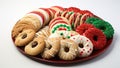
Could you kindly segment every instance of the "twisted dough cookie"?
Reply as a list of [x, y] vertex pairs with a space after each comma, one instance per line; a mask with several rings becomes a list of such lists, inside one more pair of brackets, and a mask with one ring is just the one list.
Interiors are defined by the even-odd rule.
[[61, 45], [60, 49], [59, 54], [60, 59], [67, 60], [71, 60], [75, 59], [78, 53], [78, 46], [74, 41], [69, 39], [64, 39], [66, 40], [61, 40], [60, 45]]

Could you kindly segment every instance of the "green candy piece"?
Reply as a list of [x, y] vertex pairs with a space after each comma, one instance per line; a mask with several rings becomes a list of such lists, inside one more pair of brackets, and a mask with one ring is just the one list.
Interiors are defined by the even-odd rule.
[[63, 35], [63, 33], [60, 33], [60, 35]]
[[70, 37], [71, 36], [67, 36], [68, 40]]
[[106, 36], [107, 39], [109, 39], [113, 37], [114, 31], [114, 30], [111, 24], [107, 22], [102, 20], [98, 20], [98, 21], [93, 22], [93, 25], [97, 28], [101, 30], [102, 30], [102, 31]]
[[87, 18], [86, 23], [92, 24], [94, 22], [98, 20], [102, 20], [101, 19], [94, 17], [89, 17], [91, 18]]

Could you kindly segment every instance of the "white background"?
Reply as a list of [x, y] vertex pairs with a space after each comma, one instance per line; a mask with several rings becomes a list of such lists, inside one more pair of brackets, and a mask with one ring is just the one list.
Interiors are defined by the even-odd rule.
[[92, 12], [105, 20], [110, 22], [113, 26], [115, 30], [114, 38], [112, 43], [111, 45], [106, 52], [99, 56], [89, 61], [77, 64], [78, 65], [71, 66], [67, 66], [65, 67], [88, 68], [116, 68], [120, 67], [120, 0], [84, 0], [0, 0], [0, 68], [47, 68], [60, 67], [58, 66], [53, 66], [40, 63], [39, 63], [28, 58], [21, 54], [16, 48], [13, 43], [11, 39], [11, 32], [12, 28], [18, 19], [19, 20], [24, 15], [34, 9], [36, 9], [40, 7], [48, 7], [57, 5], [61, 6], [66, 7], [74, 6], [79, 8], [82, 9], [87, 9], [91, 11]]

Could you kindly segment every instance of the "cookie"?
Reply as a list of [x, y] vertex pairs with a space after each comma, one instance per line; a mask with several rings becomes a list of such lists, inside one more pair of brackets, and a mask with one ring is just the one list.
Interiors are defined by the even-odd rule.
[[42, 55], [42, 58], [46, 59], [50, 59], [54, 57], [55, 57], [55, 55], [59, 52], [60, 46], [60, 39], [58, 38], [48, 38], [46, 41], [46, 46], [44, 51]]
[[65, 40], [61, 40], [60, 43], [61, 47], [60, 48], [59, 54], [59, 58], [63, 60], [72, 60], [76, 58], [77, 57], [78, 49], [78, 45], [73, 41], [69, 39], [63, 39]]
[[[25, 29], [34, 29], [32, 30], [36, 31], [35, 26], [30, 23], [29, 22], [30, 22], [32, 21], [28, 19], [26, 20], [22, 20], [20, 19], [14, 26], [12, 30], [12, 38], [17, 38], [15, 37]], [[27, 22], [29, 23], [25, 23], [23, 22]]]
[[81, 57], [89, 57], [87, 56], [91, 55], [91, 54], [93, 50], [93, 45], [91, 41], [86, 37], [81, 35], [75, 35], [70, 38], [70, 39], [74, 41], [78, 44], [78, 53], [79, 51], [78, 56]]
[[39, 36], [40, 37], [36, 37], [32, 40], [34, 41], [32, 41], [27, 45], [25, 46], [24, 50], [26, 54], [30, 55], [35, 56], [43, 52], [45, 47], [45, 42], [43, 38]]
[[23, 46], [27, 45], [30, 41], [32, 41], [35, 35], [35, 31], [32, 29], [26, 29], [24, 30], [20, 33], [19, 34], [15, 39], [15, 45], [18, 46]]

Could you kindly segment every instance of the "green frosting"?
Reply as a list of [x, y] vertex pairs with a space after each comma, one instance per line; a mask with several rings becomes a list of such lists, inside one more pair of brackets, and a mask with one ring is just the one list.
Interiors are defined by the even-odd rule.
[[86, 19], [86, 23], [92, 24], [94, 22], [98, 20], [102, 20], [100, 19], [95, 17], [91, 17]]
[[62, 27], [67, 28], [67, 31], [71, 31], [72, 30], [70, 26], [68, 25], [62, 24], [60, 24], [56, 26], [52, 29], [52, 33], [54, 33], [58, 28]]
[[111, 24], [105, 21], [101, 20], [96, 20], [98, 21], [94, 21], [93, 24], [95, 27], [101, 30], [102, 30], [102, 31], [106, 36], [107, 39], [109, 39], [113, 37], [114, 31], [114, 30]]

